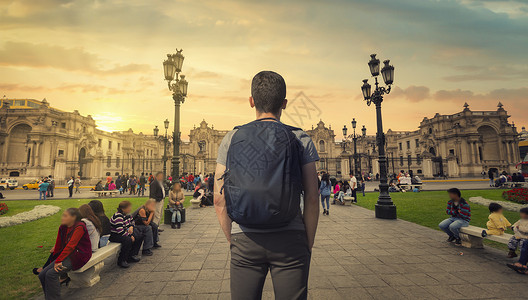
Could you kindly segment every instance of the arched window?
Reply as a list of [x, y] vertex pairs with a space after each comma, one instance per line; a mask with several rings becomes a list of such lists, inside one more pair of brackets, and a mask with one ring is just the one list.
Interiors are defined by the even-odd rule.
[[325, 152], [325, 144], [324, 140], [320, 140], [319, 143], [319, 152]]

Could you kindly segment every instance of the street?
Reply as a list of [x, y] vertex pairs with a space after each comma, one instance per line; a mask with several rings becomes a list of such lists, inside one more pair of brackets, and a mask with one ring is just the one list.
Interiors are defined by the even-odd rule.
[[[490, 188], [487, 180], [465, 179], [461, 179], [457, 180], [440, 180], [424, 181], [423, 186], [423, 191], [446, 190], [453, 187], [456, 187], [462, 190], [475, 189], [486, 189]], [[13, 200], [38, 200], [39, 194], [37, 190], [24, 190], [20, 188], [13, 190], [6, 190], [2, 191], [6, 201]], [[74, 193], [72, 198], [96, 198], [95, 194], [89, 191], [91, 187], [82, 187], [80, 193]], [[68, 189], [64, 186], [59, 186], [55, 188], [55, 196], [51, 199], [68, 199]], [[378, 188], [379, 182], [375, 181], [370, 182], [366, 182], [366, 192], [372, 192]], [[118, 197], [138, 197], [137, 196], [126, 194], [115, 196]], [[148, 186], [145, 192], [145, 196], [148, 196]]]

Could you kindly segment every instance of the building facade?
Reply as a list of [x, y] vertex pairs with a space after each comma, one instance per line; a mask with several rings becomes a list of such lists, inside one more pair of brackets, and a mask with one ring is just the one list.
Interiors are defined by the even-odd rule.
[[[462, 111], [451, 115], [436, 114], [431, 118], [424, 118], [415, 131], [396, 131], [389, 129], [386, 133], [386, 151], [389, 173], [396, 173], [403, 170], [425, 178], [432, 178], [436, 176], [461, 177], [480, 176], [482, 171], [492, 170], [511, 172], [517, 171], [516, 166], [521, 160], [519, 148], [519, 138], [525, 135], [518, 133], [516, 127], [508, 121], [509, 116], [500, 102], [495, 111], [472, 111], [466, 103]], [[338, 178], [354, 172], [374, 175], [379, 173], [378, 157], [375, 134], [364, 134], [359, 129], [356, 136], [356, 159], [354, 159], [353, 133], [338, 141], [331, 125], [326, 125], [322, 120], [306, 132], [312, 139], [319, 153], [321, 159], [317, 164], [317, 170], [325, 171]], [[183, 166], [183, 172], [206, 173], [213, 173], [215, 166], [216, 152], [221, 141], [227, 131], [216, 130], [203, 120], [199, 127], [191, 130], [189, 144], [182, 144], [182, 150], [194, 156], [199, 161], [197, 169], [189, 165]]]
[[132, 129], [122, 132], [107, 132], [97, 129], [94, 119], [90, 116], [81, 116], [78, 111], [66, 112], [51, 107], [45, 99], [41, 101], [29, 99], [3, 99], [0, 108], [0, 177], [20, 177], [22, 181], [29, 180], [51, 175], [59, 182], [63, 183], [68, 178], [72, 176], [78, 176], [90, 182], [98, 180], [109, 175], [146, 173], [162, 169], [163, 141], [157, 137], [134, 133]]
[[[92, 116], [81, 116], [78, 111], [66, 112], [51, 107], [45, 99], [41, 101], [29, 99], [3, 99], [0, 108], [0, 177], [18, 177], [31, 180], [44, 176], [52, 175], [60, 182], [71, 176], [80, 176], [88, 181], [96, 181], [109, 175], [151, 173], [163, 170], [164, 138], [135, 132], [131, 129], [121, 132], [108, 132], [97, 129]], [[500, 102], [496, 111], [472, 111], [466, 103], [462, 112], [451, 115], [436, 114], [433, 118], [423, 118], [416, 131], [394, 131], [390, 129], [386, 132], [386, 149], [389, 173], [405, 170], [425, 178], [430, 178], [440, 174], [455, 177], [478, 176], [484, 170], [494, 169], [510, 172], [516, 171], [515, 165], [521, 161], [519, 149], [519, 137], [524, 138], [508, 120], [508, 115]], [[353, 133], [344, 139], [337, 140], [333, 129], [322, 121], [306, 131], [314, 142], [321, 158], [317, 165], [318, 170], [328, 172], [333, 176], [340, 177], [355, 172], [374, 175], [379, 173], [375, 135], [360, 133], [356, 135], [357, 156], [354, 160]], [[214, 172], [219, 144], [228, 131], [215, 129], [204, 120], [189, 132], [189, 141], [181, 143], [180, 170], [184, 173], [205, 174]], [[173, 141], [169, 139], [167, 146], [167, 174], [170, 174], [170, 163]]]

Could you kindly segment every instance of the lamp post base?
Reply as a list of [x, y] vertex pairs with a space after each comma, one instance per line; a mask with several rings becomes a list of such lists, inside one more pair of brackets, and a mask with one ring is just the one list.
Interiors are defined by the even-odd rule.
[[375, 207], [375, 216], [376, 218], [385, 219], [397, 219], [396, 206], [394, 205], [388, 205], [376, 204]]

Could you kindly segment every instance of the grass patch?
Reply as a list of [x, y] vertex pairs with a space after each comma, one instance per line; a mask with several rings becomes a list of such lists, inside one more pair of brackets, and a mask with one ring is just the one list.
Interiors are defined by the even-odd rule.
[[[438, 225], [440, 222], [448, 217], [445, 211], [448, 199], [447, 192], [441, 191], [423, 191], [425, 192], [415, 193], [410, 192], [404, 193], [391, 193], [391, 197], [397, 208], [397, 214], [399, 219], [408, 221], [434, 229], [439, 230]], [[469, 202], [470, 197], [480, 196], [492, 200], [503, 200], [502, 195], [503, 190], [463, 190], [462, 195], [469, 203], [471, 208], [471, 225], [486, 228], [489, 212], [488, 207], [481, 205]], [[358, 205], [367, 209], [374, 210], [379, 193], [367, 193], [365, 197], [358, 193]], [[504, 215], [512, 224], [519, 219], [519, 213], [504, 210]], [[506, 250], [506, 246], [502, 244], [486, 240], [484, 240], [485, 244], [498, 248]], [[510, 229], [506, 232], [513, 234]]]
[[[67, 208], [80, 206], [94, 199], [73, 199], [71, 200], [48, 200], [44, 201], [32, 200], [8, 201], [9, 210], [8, 214], [31, 210], [35, 205], [44, 204], [59, 206], [62, 210], [55, 215], [31, 222], [5, 228], [0, 228], [0, 251], [1, 255], [0, 266], [0, 280], [4, 291], [0, 298], [5, 299], [28, 299], [41, 291], [40, 283], [36, 276], [32, 274], [32, 269], [43, 265], [49, 255], [49, 251], [54, 245], [60, 221], [61, 212]], [[144, 203], [146, 198], [132, 197], [134, 198], [100, 198], [104, 205], [106, 214], [110, 217], [115, 212], [119, 202], [125, 200], [131, 201], [135, 209]], [[189, 206], [191, 197], [187, 196], [184, 203], [185, 208]]]
[[[33, 209], [35, 205], [44, 204], [48, 204], [43, 202], [37, 204], [27, 203], [14, 204], [12, 203], [16, 201], [6, 201], [2, 203], [6, 203], [9, 209], [7, 213], [3, 215], [0, 216], [0, 218], [5, 217], [12, 216], [22, 212], [29, 211]], [[22, 202], [27, 202], [25, 201], [19, 201]], [[31, 201], [26, 201], [29, 202], [33, 202]]]

